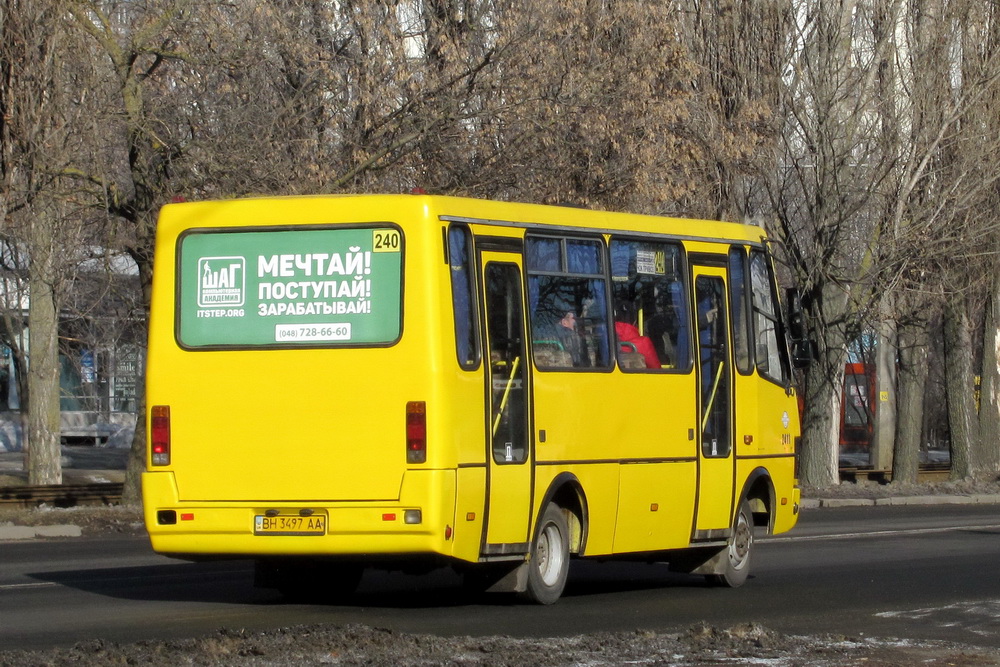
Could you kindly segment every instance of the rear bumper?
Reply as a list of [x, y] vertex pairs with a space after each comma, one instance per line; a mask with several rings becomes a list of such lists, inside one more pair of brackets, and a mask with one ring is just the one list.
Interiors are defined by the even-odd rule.
[[[451, 470], [419, 470], [405, 473], [398, 500], [364, 502], [354, 501], [250, 502], [210, 501], [180, 502], [173, 472], [145, 472], [142, 480], [145, 524], [154, 550], [161, 554], [185, 557], [236, 556], [385, 556], [409, 554], [430, 554], [450, 556], [453, 550], [455, 493], [455, 472]], [[318, 535], [258, 535], [254, 533], [255, 517], [264, 513], [276, 510], [283, 515], [298, 515], [301, 510], [311, 510], [313, 516], [326, 516], [326, 533]], [[407, 523], [404, 518], [407, 510], [420, 510], [420, 523]], [[174, 516], [174, 523], [164, 523], [164, 514]]]

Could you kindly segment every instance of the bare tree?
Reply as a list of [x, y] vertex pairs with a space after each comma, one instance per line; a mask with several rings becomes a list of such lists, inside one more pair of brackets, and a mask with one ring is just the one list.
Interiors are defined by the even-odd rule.
[[[900, 409], [894, 480], [914, 481], [920, 434], [916, 425], [922, 423], [919, 397], [926, 380], [927, 329], [943, 317], [953, 477], [961, 478], [975, 473], [980, 427], [972, 399], [974, 341], [981, 319], [978, 306], [989, 287], [982, 276], [992, 276], [995, 270], [980, 271], [981, 267], [996, 267], [996, 225], [979, 214], [994, 195], [997, 176], [986, 166], [998, 147], [994, 108], [999, 71], [995, 50], [996, 20], [990, 7], [962, 0], [926, 0], [906, 4], [904, 40], [899, 47], [899, 84], [894, 97], [899, 111], [894, 128], [900, 157], [896, 203], [878, 237], [881, 284], [891, 286], [900, 333], [900, 395], [907, 398]], [[984, 350], [984, 364], [988, 355], [995, 364], [996, 350]], [[980, 268], [970, 273], [970, 264]]]
[[984, 326], [982, 365], [979, 400], [979, 436], [980, 450], [979, 465], [983, 474], [996, 475], [1000, 470], [1000, 356], [997, 351], [1000, 344], [1000, 271], [994, 269], [992, 283], [989, 288]]
[[[108, 243], [127, 251], [135, 261], [147, 305], [151, 283], [155, 218], [158, 207], [177, 194], [223, 196], [252, 192], [334, 191], [372, 187], [398, 177], [400, 166], [416, 150], [417, 140], [454, 119], [447, 111], [456, 89], [462, 89], [489, 61], [486, 55], [431, 80], [425, 60], [408, 53], [396, 5], [379, 2], [327, 3], [291, 2], [279, 8], [264, 2], [233, 5], [199, 4], [184, 0], [122, 3], [74, 0], [69, 7], [77, 29], [89, 35], [95, 76], [93, 88], [105, 111], [94, 108], [109, 140], [94, 149], [91, 161], [75, 170], [81, 181], [96, 185], [97, 201], [117, 224], [109, 228]], [[138, 501], [140, 472], [144, 466], [142, 402], [126, 483], [125, 501]]]
[[[966, 232], [958, 254], [968, 258], [965, 271], [960, 279], [962, 292], [970, 297], [968, 313], [976, 324], [973, 337], [973, 347], [980, 340], [979, 346], [959, 351], [963, 359], [981, 358], [980, 365], [949, 381], [949, 415], [954, 404], [956, 413], [950, 418], [953, 434], [955, 420], [964, 420], [968, 414], [973, 430], [969, 441], [953, 439], [953, 458], [956, 447], [971, 449], [972, 467], [964, 470], [953, 464], [952, 477], [969, 476], [984, 472], [995, 474], [1000, 468], [1000, 417], [995, 390], [998, 376], [997, 321], [993, 310], [1000, 269], [1000, 227], [995, 220], [984, 218], [981, 211], [994, 209], [997, 201], [997, 184], [1000, 177], [991, 165], [992, 157], [1000, 147], [1000, 123], [997, 118], [996, 104], [1000, 91], [1000, 14], [994, 4], [960, 3], [955, 22], [965, 27], [961, 34], [961, 91], [962, 113], [958, 126], [958, 168], [952, 172], [962, 184], [963, 199], [958, 202], [963, 216], [959, 229]], [[977, 405], [973, 393], [977, 369], [987, 389], [986, 400]], [[982, 304], [992, 308], [984, 313]], [[946, 349], [954, 346], [946, 339]], [[948, 366], [961, 368], [957, 363]]]
[[705, 203], [712, 196], [699, 194], [713, 186], [700, 177], [704, 148], [691, 130], [694, 65], [679, 39], [680, 16], [675, 2], [574, 2], [553, 0], [542, 3], [515, 1], [497, 3], [494, 42], [497, 46], [496, 78], [483, 82], [478, 94], [477, 107], [494, 113], [480, 112], [468, 157], [463, 162], [463, 183], [453, 190], [480, 195], [554, 203], [566, 203], [649, 212], [681, 212], [686, 197]]
[[[841, 379], [847, 346], [877, 298], [888, 292], [901, 338], [918, 356], [905, 362], [919, 374], [919, 338], [924, 293], [948, 292], [943, 284], [926, 281], [951, 241], [939, 231], [961, 219], [951, 203], [973, 206], [971, 161], [960, 165], [961, 147], [986, 135], [986, 107], [974, 107], [989, 82], [986, 60], [966, 60], [959, 97], [948, 83], [949, 67], [937, 65], [933, 77], [920, 74], [935, 61], [956, 62], [932, 37], [961, 24], [961, 19], [920, 26], [935, 2], [957, 12], [960, 0], [768, 0], [762, 3], [641, 1], [411, 0], [401, 1], [195, 3], [190, 0], [68, 0], [72, 27], [88, 37], [85, 97], [78, 104], [90, 111], [90, 149], [77, 149], [74, 173], [104, 217], [103, 244], [129, 252], [139, 269], [139, 282], [148, 300], [156, 210], [174, 196], [221, 197], [245, 194], [425, 189], [438, 192], [725, 218], [775, 217], [771, 230], [809, 297], [821, 355], [807, 380], [803, 481], [821, 486], [837, 481], [836, 434]], [[136, 501], [144, 451], [139, 420], [126, 497]], [[975, 289], [955, 278], [958, 293]], [[982, 30], [987, 19], [968, 14]]]
[[702, 147], [703, 157], [700, 174], [707, 187], [707, 202], [687, 201], [691, 213], [714, 219], [747, 220], [764, 220], [772, 216], [764, 185], [772, 179], [761, 174], [773, 174], [781, 129], [781, 94], [783, 69], [788, 63], [789, 36], [795, 23], [792, 0], [772, 0], [750, 3], [731, 0], [700, 0], [687, 4], [687, 11], [680, 11], [683, 43], [696, 65], [692, 82], [696, 94], [690, 98], [691, 122], [686, 125]]
[[796, 6], [785, 81], [783, 151], [769, 191], [778, 220], [776, 235], [781, 241], [806, 294], [819, 355], [806, 377], [802, 479], [807, 484], [823, 486], [838, 482], [838, 419], [841, 388], [848, 344], [856, 332], [857, 310], [865, 305], [858, 287], [876, 217], [874, 211], [880, 194], [875, 186], [884, 180], [894, 161], [878, 151], [876, 125], [878, 55], [891, 47], [891, 33], [859, 27], [856, 3], [799, 2]]
[[[27, 277], [28, 320], [31, 363], [26, 364], [19, 336], [8, 336], [18, 358], [17, 368], [27, 376], [22, 386], [22, 407], [27, 405], [26, 464], [31, 484], [61, 484], [58, 332], [60, 287], [66, 275], [62, 244], [73, 241], [67, 237], [67, 208], [61, 188], [61, 174], [74, 145], [70, 47], [62, 19], [65, 5], [58, 0], [10, 0], [2, 9], [3, 52], [0, 102], [2, 106], [0, 168], [4, 193], [3, 223], [15, 263], [26, 259], [26, 272], [10, 274], [13, 279]], [[21, 325], [9, 325], [12, 320], [8, 309], [8, 335]]]
[[928, 329], [932, 320], [926, 317], [897, 320], [898, 392], [897, 406], [898, 415], [893, 454], [892, 473], [893, 482], [916, 483], [920, 463], [919, 454], [923, 431], [923, 404], [926, 391], [929, 366], [929, 350]]

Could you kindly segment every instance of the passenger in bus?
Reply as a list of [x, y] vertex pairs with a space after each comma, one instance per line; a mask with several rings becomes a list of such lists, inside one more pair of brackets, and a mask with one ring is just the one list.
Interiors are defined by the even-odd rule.
[[615, 321], [615, 331], [619, 343], [630, 343], [635, 346], [635, 350], [642, 355], [645, 363], [645, 367], [649, 369], [660, 369], [661, 365], [656, 351], [650, 338], [646, 336], [641, 335], [636, 327], [630, 323]]
[[[653, 343], [649, 337], [642, 335], [634, 323], [634, 318], [630, 317], [631, 308], [629, 303], [621, 303], [616, 306], [615, 332], [619, 343], [630, 343], [643, 358], [645, 362], [645, 367], [649, 369], [661, 369], [661, 364]], [[620, 347], [620, 352], [625, 350]]]
[[586, 367], [588, 358], [585, 352], [583, 341], [577, 329], [577, 320], [575, 311], [570, 310], [565, 312], [564, 316], [559, 320], [555, 329], [555, 336], [565, 351], [569, 353], [573, 367]]

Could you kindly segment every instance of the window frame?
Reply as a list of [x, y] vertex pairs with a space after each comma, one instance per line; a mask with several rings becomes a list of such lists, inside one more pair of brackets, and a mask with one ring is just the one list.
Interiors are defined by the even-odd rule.
[[[458, 364], [463, 370], [474, 371], [480, 368], [482, 361], [482, 341], [480, 326], [476, 253], [474, 245], [474, 236], [468, 226], [464, 224], [452, 223], [445, 230], [445, 239], [446, 263], [448, 267], [451, 290], [451, 306], [455, 339], [455, 353]], [[463, 361], [460, 348], [461, 336], [457, 298], [456, 267], [453, 256], [454, 248], [452, 242], [455, 233], [460, 233], [465, 239], [465, 255], [464, 259], [468, 293], [468, 320], [471, 351], [470, 360]]]
[[[783, 387], [791, 386], [791, 369], [787, 347], [785, 327], [778, 298], [772, 265], [769, 253], [764, 249], [755, 247], [750, 250], [748, 263], [751, 295], [751, 322], [752, 338], [757, 370], [761, 377]], [[775, 340], [776, 354], [779, 367], [777, 375], [770, 367], [770, 354], [764, 360], [757, 353], [758, 315], [770, 322]], [[755, 260], [761, 262], [764, 268], [767, 285], [767, 293], [774, 312], [768, 313], [759, 308], [753, 281], [753, 268]]]
[[[607, 245], [609, 255], [608, 272], [610, 277], [612, 322], [614, 321], [615, 304], [614, 293], [615, 273], [612, 264], [614, 257], [613, 247], [615, 243], [630, 244], [644, 244], [670, 247], [676, 251], [677, 264], [675, 268], [676, 280], [680, 285], [680, 295], [683, 300], [681, 306], [683, 310], [678, 316], [679, 325], [683, 327], [687, 351], [684, 363], [671, 368], [662, 366], [658, 369], [644, 368], [628, 369], [618, 363], [619, 369], [626, 373], [688, 374], [694, 369], [694, 341], [691, 324], [691, 310], [689, 271], [687, 252], [681, 240], [663, 237], [631, 235], [627, 234], [612, 234]], [[616, 337], [615, 346], [615, 357], [617, 362], [619, 347]], [[636, 274], [629, 273], [626, 282], [632, 282]], [[676, 342], [680, 342], [680, 333]]]
[[[531, 358], [536, 369], [543, 372], [610, 372], [615, 366], [612, 337], [613, 317], [609, 307], [611, 302], [608, 249], [603, 235], [590, 235], [583, 233], [530, 232], [525, 235], [523, 255], [528, 317], [526, 325], [531, 346]], [[599, 354], [603, 342], [606, 359], [595, 358], [595, 364], [583, 366], [539, 364], [535, 344], [546, 338], [535, 338], [545, 333], [539, 330], [535, 307], [532, 303], [533, 281], [539, 278], [562, 278], [593, 283], [600, 280], [602, 287], [592, 289], [593, 293], [603, 295], [603, 338], [598, 334], [592, 334], [595, 352]], [[596, 259], [599, 265], [594, 273], [570, 271], [570, 257], [569, 244], [575, 241], [594, 244], [596, 248]], [[558, 269], [539, 269], [535, 267], [530, 250], [533, 242], [556, 241], [558, 245]], [[578, 314], [579, 321], [585, 319]]]
[[[753, 316], [753, 302], [750, 275], [750, 261], [746, 246], [740, 245], [731, 245], [727, 255], [728, 268], [728, 285], [730, 302], [730, 322], [734, 361], [734, 365], [740, 375], [747, 376], [752, 375], [756, 365], [756, 358], [755, 347], [752, 343], [754, 337]], [[743, 331], [743, 342], [746, 348], [746, 359], [741, 363], [737, 348], [738, 344], [737, 331], [741, 327]], [[742, 273], [742, 284], [738, 292], [733, 270], [734, 259], [739, 262]], [[740, 309], [738, 318], [734, 301], [737, 297], [740, 301]], [[742, 328], [738, 321], [742, 319]]]

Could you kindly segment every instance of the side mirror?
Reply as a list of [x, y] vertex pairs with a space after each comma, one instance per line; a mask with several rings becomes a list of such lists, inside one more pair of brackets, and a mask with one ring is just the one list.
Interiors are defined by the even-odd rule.
[[816, 346], [814, 341], [809, 338], [803, 310], [801, 296], [797, 289], [789, 287], [786, 291], [786, 300], [788, 315], [788, 332], [791, 345], [792, 366], [799, 369], [808, 367], [817, 356]]

